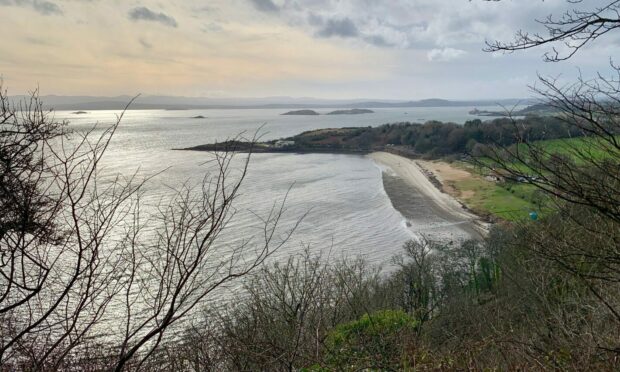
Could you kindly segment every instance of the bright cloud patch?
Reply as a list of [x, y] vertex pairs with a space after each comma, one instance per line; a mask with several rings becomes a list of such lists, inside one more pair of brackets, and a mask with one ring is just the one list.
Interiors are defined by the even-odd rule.
[[458, 59], [465, 55], [467, 52], [463, 50], [451, 48], [445, 48], [441, 49], [433, 49], [427, 53], [427, 57], [429, 61], [440, 62], [446, 62]]

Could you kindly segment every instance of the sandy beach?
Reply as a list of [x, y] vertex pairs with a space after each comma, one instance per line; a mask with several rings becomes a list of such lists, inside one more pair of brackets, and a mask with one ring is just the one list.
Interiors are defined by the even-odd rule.
[[447, 240], [472, 238], [479, 239], [486, 233], [486, 227], [477, 216], [463, 208], [460, 202], [448, 194], [443, 192], [429, 180], [420, 164], [416, 161], [386, 152], [377, 152], [368, 155], [383, 169], [384, 187], [394, 206], [407, 220], [409, 228], [413, 231], [427, 236], [432, 239]]

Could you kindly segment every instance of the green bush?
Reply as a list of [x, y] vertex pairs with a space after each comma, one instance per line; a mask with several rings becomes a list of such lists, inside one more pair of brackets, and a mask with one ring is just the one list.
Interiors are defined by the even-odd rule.
[[417, 321], [403, 311], [385, 310], [362, 316], [360, 319], [340, 325], [328, 334], [326, 341], [328, 352], [326, 359], [328, 368], [342, 370], [377, 369], [398, 369], [407, 364], [406, 352], [411, 343], [418, 325]]

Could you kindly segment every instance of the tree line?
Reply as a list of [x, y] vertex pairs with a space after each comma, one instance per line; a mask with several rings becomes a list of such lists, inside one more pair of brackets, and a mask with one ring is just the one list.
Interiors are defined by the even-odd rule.
[[297, 148], [303, 149], [321, 147], [331, 148], [335, 150], [357, 149], [370, 151], [384, 149], [391, 146], [403, 146], [424, 157], [436, 158], [452, 155], [466, 154], [481, 155], [489, 145], [509, 146], [521, 142], [525, 139], [529, 142], [564, 138], [574, 138], [588, 135], [581, 130], [570, 124], [563, 118], [552, 116], [529, 116], [522, 118], [502, 118], [486, 121], [476, 119], [467, 121], [463, 124], [448, 123], [437, 121], [430, 121], [422, 124], [408, 122], [387, 124], [377, 127], [345, 128], [330, 130], [309, 131], [289, 139], [295, 141]]

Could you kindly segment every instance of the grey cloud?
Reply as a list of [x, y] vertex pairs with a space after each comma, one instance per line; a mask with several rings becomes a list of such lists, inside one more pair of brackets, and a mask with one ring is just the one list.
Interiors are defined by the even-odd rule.
[[0, 6], [12, 6], [29, 7], [39, 13], [43, 15], [59, 15], [64, 14], [62, 10], [59, 6], [52, 2], [45, 0], [0, 0]]
[[366, 34], [361, 32], [353, 21], [349, 18], [335, 19], [329, 19], [326, 21], [320, 16], [311, 13], [308, 18], [309, 24], [313, 26], [319, 26], [320, 28], [316, 35], [324, 38], [335, 37], [333, 36], [344, 38], [357, 38], [369, 44], [380, 47], [389, 47], [395, 45], [379, 34]]
[[32, 2], [32, 7], [38, 12], [44, 15], [48, 15], [61, 14], [63, 13], [60, 7], [54, 3], [47, 1], [40, 1], [36, 0]]
[[320, 26], [324, 24], [324, 20], [321, 16], [314, 13], [310, 13], [308, 16], [308, 23], [313, 26]]
[[218, 32], [222, 32], [224, 29], [221, 25], [214, 22], [212, 22], [202, 27], [201, 31], [202, 30], [204, 32], [213, 32], [217, 33]]
[[359, 36], [359, 31], [357, 27], [350, 18], [343, 18], [341, 19], [329, 19], [322, 28], [317, 33], [318, 36], [327, 38], [335, 36], [344, 38], [348, 38], [355, 37]]
[[143, 47], [147, 49], [151, 49], [153, 46], [153, 45], [144, 39], [140, 38], [139, 41], [139, 42]]
[[129, 12], [129, 18], [134, 21], [140, 21], [138, 20], [157, 22], [167, 26], [176, 28], [178, 25], [175, 19], [161, 12], [158, 13], [153, 11], [146, 7], [136, 7]]
[[279, 7], [275, 4], [274, 4], [272, 0], [250, 0], [250, 1], [254, 6], [257, 10], [265, 12], [275, 12], [279, 11]]
[[[523, 0], [519, 2], [454, 1], [446, 2], [433, 0], [286, 0], [275, 4], [282, 19], [291, 26], [303, 29], [308, 33], [320, 38], [341, 37], [381, 47], [392, 47], [406, 49], [428, 50], [436, 48], [456, 47], [470, 51], [479, 50], [483, 45], [485, 39], [511, 39], [517, 29], [523, 28], [535, 32], [541, 32], [540, 27], [534, 20], [550, 13], [558, 14], [561, 9], [566, 8], [566, 0], [555, 0], [542, 2], [538, 0]], [[273, 4], [274, 0], [248, 0], [255, 4], [268, 1]], [[589, 0], [600, 3], [604, 0]]]
[[379, 35], [371, 35], [363, 37], [363, 40], [370, 44], [381, 47], [389, 47], [394, 46], [394, 44], [387, 41], [383, 36]]

